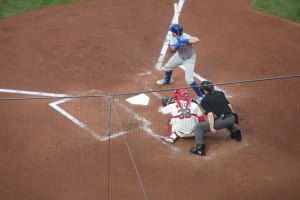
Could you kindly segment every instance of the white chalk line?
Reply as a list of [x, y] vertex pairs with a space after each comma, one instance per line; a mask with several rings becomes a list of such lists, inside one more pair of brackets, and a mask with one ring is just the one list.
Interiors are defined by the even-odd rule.
[[[96, 139], [102, 141], [104, 141], [110, 138], [114, 138], [125, 133], [127, 132], [121, 132], [113, 134], [109, 136], [104, 137], [100, 135], [99, 135], [85, 124], [70, 114], [60, 107], [58, 105], [66, 102], [72, 100], [67, 98], [49, 104], [51, 107], [63, 115], [77, 125], [83, 129], [84, 129], [89, 133]], [[1, 89], [0, 88], [0, 92], [5, 93], [25, 94], [28, 95], [44, 96], [53, 97], [66, 97], [69, 95], [61, 94], [49, 93], [41, 92], [23, 91], [19, 90]], [[125, 109], [129, 112], [134, 113], [135, 118], [138, 120], [142, 120], [143, 124], [142, 129], [151, 135], [156, 138], [160, 137], [159, 135], [154, 132], [153, 131], [149, 126], [151, 123], [143, 118], [142, 118], [135, 113], [127, 107], [123, 105]], [[161, 67], [167, 51], [171, 35], [171, 31], [168, 31], [167, 35], [162, 48], [156, 67]], [[178, 5], [178, 17], [180, 14], [185, 0], [179, 0]], [[202, 81], [206, 80], [198, 74], [194, 73], [195, 77]], [[157, 93], [152, 93], [159, 98], [161, 98], [161, 96]], [[175, 21], [175, 12], [172, 21], [173, 24]]]
[[[160, 55], [157, 62], [155, 66], [157, 70], [163, 66], [163, 62], [166, 55], [169, 44], [170, 39], [172, 34], [171, 31], [168, 31], [165, 39], [161, 50]], [[185, 2], [185, 0], [179, 0], [178, 5], [178, 17], [180, 16], [183, 6]], [[202, 82], [205, 81], [207, 81], [208, 80], [204, 78], [199, 75], [200, 74], [194, 73], [193, 76]], [[175, 23], [176, 21], [176, 19], [175, 12], [171, 23]], [[216, 86], [215, 85], [215, 89], [221, 91], [225, 92], [220, 88]], [[179, 66], [181, 69], [185, 71], [185, 68], [183, 66]], [[227, 95], [227, 97], [231, 98], [232, 97]]]
[[[164, 59], [169, 45], [170, 37], [171, 39], [171, 33], [172, 35], [171, 31], [168, 31], [164, 42], [161, 50], [160, 55], [158, 59], [158, 61], [155, 66], [156, 66], [157, 69], [161, 68], [163, 64]], [[178, 8], [178, 16], [179, 18], [184, 2], [186, 1], [184, 0], [179, 0], [177, 10]], [[174, 12], [173, 18], [171, 22], [171, 23], [175, 23], [176, 21], [176, 16]]]
[[49, 105], [60, 113], [73, 122], [86, 131], [92, 135], [96, 140], [103, 141], [107, 140], [110, 138], [114, 138], [125, 133], [126, 132], [119, 132], [112, 134], [109, 136], [101, 136], [101, 135], [96, 133], [93, 129], [89, 128], [87, 125], [80, 121], [76, 118], [64, 110], [60, 107], [57, 105], [64, 103], [68, 101], [72, 100], [74, 99], [70, 99], [66, 98], [68, 99], [63, 99], [49, 104]]
[[[151, 129], [150, 126], [152, 123], [148, 120], [145, 118], [140, 116], [131, 109], [125, 105], [116, 101], [118, 104], [119, 105], [123, 107], [127, 112], [133, 115], [134, 119], [138, 120], [138, 121], [142, 122], [142, 126], [140, 128], [144, 130], [147, 133], [153, 137], [160, 140], [163, 143], [161, 139], [161, 135], [158, 134]], [[170, 149], [171, 148], [175, 151], [179, 150], [178, 149], [177, 147], [168, 145]]]
[[72, 100], [70, 99], [63, 99], [58, 101], [48, 104], [50, 105], [48, 106], [50, 106], [54, 109], [59, 112], [67, 118], [69, 119], [83, 129], [84, 129], [97, 139], [97, 140], [101, 140], [102, 139], [97, 137], [99, 136], [92, 130], [83, 123], [67, 112], [60, 107], [58, 105], [66, 102]]
[[[48, 105], [51, 107], [61, 114], [86, 131], [93, 136], [96, 140], [101, 141], [105, 141], [109, 139], [115, 138], [128, 132], [129, 131], [122, 131], [115, 133], [112, 134], [108, 136], [102, 136], [89, 127], [85, 124], [63, 109], [58, 105], [62, 104], [75, 99], [67, 98], [65, 98], [51, 103]], [[10, 93], [17, 94], [30, 95], [37, 96], [54, 97], [58, 98], [59, 97], [67, 97], [71, 95], [62, 94], [50, 93], [40, 92], [26, 91], [18, 90], [4, 89], [0, 89], [0, 93]], [[132, 110], [131, 110], [126, 106], [122, 104], [120, 105], [127, 111], [132, 114], [134, 114], [134, 118], [139, 121], [142, 121], [143, 123], [142, 129], [151, 135], [155, 137], [159, 137], [150, 127], [149, 129], [150, 122], [144, 118], [143, 118], [138, 115]]]
[[[169, 43], [171, 36], [172, 32], [168, 31], [160, 53], [160, 55], [157, 62], [155, 66], [156, 69], [158, 69], [162, 67], [165, 56], [169, 45]], [[183, 0], [179, 0], [178, 7], [178, 16], [180, 15], [183, 5], [185, 1]], [[208, 80], [194, 72], [193, 75], [196, 78], [202, 82]], [[225, 96], [228, 98], [232, 98], [232, 96], [227, 94], [226, 93], [226, 91], [222, 90], [220, 87], [216, 86], [215, 85], [215, 90], [222, 91], [227, 95]], [[209, 156], [205, 156], [207, 157], [203, 159], [210, 160], [211, 160], [218, 155], [213, 153]], [[161, 99], [162, 97], [159, 93], [155, 92], [151, 93], [158, 98]], [[242, 147], [248, 146], [248, 144], [247, 142], [243, 142], [245, 143], [238, 148], [244, 148]], [[172, 21], [173, 24], [175, 21], [175, 12]], [[185, 70], [184, 66], [179, 66], [179, 68], [180, 68], [185, 71]], [[171, 146], [170, 144], [169, 146]]]
[[[69, 98], [65, 98], [63, 99], [49, 104], [49, 106], [50, 106], [57, 111], [73, 122], [80, 127], [84, 129], [89, 133], [95, 137], [97, 141], [98, 140], [103, 141], [103, 137], [97, 134], [91, 129], [86, 125], [80, 121], [70, 114], [60, 107], [58, 105], [66, 102], [71, 100], [73, 100]], [[40, 92], [26, 91], [18, 90], [4, 89], [0, 89], [0, 92], [3, 93], [10, 93], [17, 94], [30, 95], [39, 96], [54, 97], [58, 98], [59, 97], [66, 97], [69, 95], [63, 94], [50, 93]]]
[[[204, 81], [208, 81], [206, 79], [202, 77], [198, 74], [194, 72], [193, 75], [193, 76], [202, 82]], [[219, 91], [223, 91], [224, 93], [226, 92], [219, 87], [218, 86], [214, 86], [215, 90]], [[183, 67], [182, 65], [178, 67], [185, 71], [184, 65]], [[225, 95], [230, 98], [232, 97], [227, 95]]]
[[[164, 42], [161, 50], [160, 55], [158, 59], [158, 61], [155, 66], [157, 70], [158, 69], [161, 68], [163, 64], [164, 59], [169, 45], [170, 37], [171, 39], [171, 33], [172, 35], [171, 31], [168, 31]], [[178, 16], [179, 18], [184, 2], [186, 1], [184, 0], [179, 0], [177, 10], [178, 8]], [[174, 12], [173, 18], [171, 22], [172, 24], [176, 22], [176, 16]]]
[[[169, 43], [171, 36], [171, 31], [168, 31], [162, 47], [160, 53], [160, 55], [155, 66], [156, 69], [160, 69], [163, 65], [163, 62], [168, 49]], [[182, 10], [183, 5], [185, 1], [186, 0], [179, 0], [178, 5], [178, 17], [179, 17]], [[193, 75], [196, 78], [202, 82], [205, 81], [207, 81], [208, 80], [198, 74], [194, 72]], [[159, 93], [155, 92], [151, 93], [158, 98], [161, 99], [162, 97]], [[171, 23], [175, 23], [176, 19], [175, 12]], [[217, 86], [215, 86], [215, 90], [223, 91], [225, 93], [222, 89]], [[184, 66], [179, 66], [181, 69], [185, 71], [185, 70]], [[228, 98], [232, 98], [232, 96], [226, 95]]]
[[0, 89], [0, 93], [8, 93], [21, 94], [30, 95], [39, 96], [54, 97], [67, 97], [67, 95], [63, 94], [50, 93], [40, 92], [25, 91], [19, 90], [4, 89]]

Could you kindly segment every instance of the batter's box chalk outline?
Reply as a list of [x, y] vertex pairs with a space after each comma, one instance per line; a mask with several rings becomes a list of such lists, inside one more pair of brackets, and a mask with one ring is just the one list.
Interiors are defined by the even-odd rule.
[[[88, 126], [59, 106], [60, 105], [70, 101], [75, 100], [72, 98], [65, 98], [51, 103], [48, 105], [64, 116], [70, 120], [78, 126], [83, 129], [95, 138], [96, 140], [101, 141], [105, 141], [109, 139], [115, 138], [122, 135], [127, 133], [131, 131], [122, 131], [115, 133], [114, 133], [109, 136], [102, 136], [96, 132]], [[115, 100], [117, 104], [118, 104], [124, 108], [125, 111], [133, 115], [135, 120], [142, 122], [142, 125], [138, 128], [140, 128], [150, 135], [151, 135], [156, 138], [157, 138], [161, 137], [153, 131], [149, 126], [151, 125], [151, 122], [146, 119], [145, 118], [140, 116], [131, 109]], [[22, 94], [23, 95], [41, 96], [48, 97], [67, 97], [71, 95], [61, 94], [52, 93], [40, 92], [26, 91], [18, 90], [4, 89], [0, 89], [0, 93]]]

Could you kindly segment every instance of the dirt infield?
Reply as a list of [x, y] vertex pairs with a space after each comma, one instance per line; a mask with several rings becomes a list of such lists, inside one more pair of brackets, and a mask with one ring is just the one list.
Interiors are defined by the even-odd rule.
[[[172, 145], [163, 143], [146, 130], [150, 128], [163, 136], [165, 118], [157, 113], [160, 100], [150, 93], [151, 100], [148, 108], [129, 106], [136, 111], [132, 113], [121, 106], [128, 96], [114, 97], [120, 104], [116, 108], [120, 119], [128, 124], [129, 133], [110, 140], [99, 141], [48, 105], [60, 99], [13, 101], [0, 101], [0, 178], [0, 199], [18, 200], [23, 199], [63, 200], [134, 199], [174, 199], [178, 200], [219, 199], [297, 199], [300, 195], [298, 188], [300, 184], [299, 118], [300, 80], [294, 79], [247, 85], [223, 86], [222, 88], [231, 95], [233, 106], [241, 116], [241, 127], [245, 139], [239, 144], [223, 132], [215, 137], [207, 136], [207, 157], [200, 157], [190, 154], [188, 150], [194, 143], [193, 139], [181, 139]], [[0, 21], [0, 88], [5, 89], [74, 95], [128, 92], [186, 86], [181, 69], [174, 70], [175, 83], [170, 86], [157, 86], [156, 81], [164, 75], [154, 68], [173, 15], [173, 1], [145, 0], [141, 1], [105, 0], [94, 0], [42, 9]], [[198, 1], [185, 1], [180, 18], [186, 32], [199, 37], [200, 43], [195, 46], [197, 53], [196, 73], [215, 83], [300, 74], [300, 25], [295, 23], [252, 10], [250, 0]], [[85, 122], [104, 137], [108, 125], [99, 123], [107, 120], [107, 98], [94, 100], [75, 99], [60, 106], [75, 116], [84, 116]], [[1, 93], [0, 98], [13, 97], [32, 97], [33, 95]], [[139, 116], [150, 121], [137, 120]], [[90, 110], [89, 115], [85, 116], [85, 110]], [[114, 132], [120, 131], [116, 124]]]

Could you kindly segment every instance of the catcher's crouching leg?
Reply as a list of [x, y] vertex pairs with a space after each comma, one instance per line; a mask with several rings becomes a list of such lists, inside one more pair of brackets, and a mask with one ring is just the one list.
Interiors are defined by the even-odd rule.
[[174, 129], [171, 122], [171, 118], [170, 120], [169, 118], [167, 128], [167, 133], [165, 137], [161, 137], [162, 140], [169, 143], [174, 143], [178, 136], [177, 135], [175, 132], [176, 131], [172, 129]]

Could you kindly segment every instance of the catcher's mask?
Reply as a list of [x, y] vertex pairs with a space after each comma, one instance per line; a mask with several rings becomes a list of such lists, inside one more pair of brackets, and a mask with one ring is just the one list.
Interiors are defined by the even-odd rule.
[[188, 98], [188, 93], [186, 89], [176, 89], [174, 92], [174, 99], [176, 100], [180, 100], [180, 99], [184, 100]]
[[169, 29], [169, 31], [171, 31], [173, 33], [178, 34], [176, 35], [181, 36], [183, 32], [183, 26], [179, 24], [172, 24]]
[[203, 81], [200, 86], [200, 89], [203, 94], [204, 94], [204, 90], [208, 92], [213, 92], [214, 90], [214, 84], [211, 82], [207, 81]]

